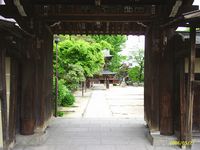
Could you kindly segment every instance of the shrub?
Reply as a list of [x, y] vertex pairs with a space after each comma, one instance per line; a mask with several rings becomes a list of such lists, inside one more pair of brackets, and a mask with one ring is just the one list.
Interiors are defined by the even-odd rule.
[[57, 114], [57, 116], [62, 117], [64, 116], [64, 112], [60, 111], [58, 111]]
[[67, 107], [66, 106], [74, 105], [72, 104], [75, 102], [75, 98], [73, 94], [68, 90], [65, 94], [65, 96], [63, 100], [62, 101], [61, 106]]
[[66, 72], [63, 76], [62, 74], [62, 79], [64, 79], [66, 83], [67, 88], [72, 91], [75, 91], [78, 87], [80, 82], [86, 81], [85, 80], [84, 71], [82, 67], [83, 66], [81, 66], [77, 64], [68, 64], [67, 69], [66, 67]]
[[[69, 88], [67, 88], [65, 80], [61, 79], [58, 81], [58, 97], [57, 102], [58, 106], [65, 106], [63, 107], [73, 105], [74, 101], [75, 103], [75, 98], [70, 90], [67, 89]], [[53, 92], [55, 97], [55, 84], [54, 86], [54, 90]]]
[[144, 81], [144, 77], [143, 73], [140, 72], [140, 67], [138, 66], [136, 66], [128, 70], [128, 75], [131, 81], [134, 82], [140, 83]]

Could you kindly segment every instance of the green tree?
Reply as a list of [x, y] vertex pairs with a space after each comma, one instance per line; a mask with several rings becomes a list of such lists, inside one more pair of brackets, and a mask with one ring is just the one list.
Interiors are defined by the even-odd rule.
[[69, 64], [75, 64], [79, 65], [83, 68], [85, 77], [92, 77], [94, 74], [99, 72], [102, 68], [104, 64], [104, 60], [103, 55], [101, 51], [101, 45], [100, 45], [97, 43], [89, 43], [83, 40], [73, 41], [75, 40], [69, 42], [73, 42], [71, 46], [68, 41], [64, 41], [64, 42], [60, 44], [63, 54], [64, 63]]
[[128, 75], [129, 73], [129, 77], [133, 82], [137, 82], [140, 83], [144, 81], [144, 51], [143, 49], [139, 49], [136, 53], [133, 54], [133, 58], [136, 62], [138, 64], [134, 67], [130, 69], [129, 70]]
[[77, 89], [80, 82], [86, 81], [85, 80], [84, 71], [82, 67], [80, 65], [74, 64], [68, 64], [67, 69], [66, 67], [66, 72], [63, 74], [62, 74], [61, 78], [65, 80], [66, 84], [66, 87], [71, 90], [73, 91]]
[[[127, 37], [126, 36], [118, 35], [93, 35], [95, 36], [91, 36], [95, 41], [102, 44], [104, 49], [109, 49], [111, 54], [112, 56], [113, 54], [113, 57], [111, 61], [109, 66], [108, 67], [111, 71], [116, 72], [118, 72], [120, 67], [122, 63], [125, 58], [126, 57], [124, 57], [119, 54], [118, 54], [122, 49], [123, 48], [125, 43], [127, 39]], [[105, 42], [106, 42], [110, 45], [105, 45], [104, 41]]]
[[100, 43], [101, 41], [105, 41], [111, 44], [112, 46], [113, 47], [109, 50], [111, 50], [111, 54], [113, 55], [121, 51], [122, 48], [124, 43], [126, 42], [127, 38], [126, 36], [118, 35], [96, 35], [92, 36], [93, 40], [94, 38], [96, 42]]
[[[61, 39], [58, 45], [58, 67], [59, 79], [64, 79], [66, 83], [66, 86], [71, 90], [75, 90], [78, 86], [80, 82], [84, 81], [87, 77], [91, 77], [102, 70], [104, 63], [104, 59], [102, 51], [103, 47], [107, 46], [111, 46], [105, 41], [101, 43], [96, 43], [95, 40], [88, 36], [79, 36], [59, 35], [60, 39]], [[55, 64], [55, 57], [56, 49], [54, 44], [54, 68], [56, 67]]]

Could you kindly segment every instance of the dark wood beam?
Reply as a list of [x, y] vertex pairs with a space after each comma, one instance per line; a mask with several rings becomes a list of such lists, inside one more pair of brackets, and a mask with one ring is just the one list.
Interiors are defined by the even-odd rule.
[[31, 39], [26, 39], [28, 40], [24, 40], [24, 49], [26, 52], [26, 54], [22, 61], [21, 66], [21, 75], [22, 83], [21, 88], [22, 86], [21, 93], [21, 97], [20, 120], [20, 134], [25, 135], [30, 135], [34, 133], [35, 125], [36, 121], [35, 102], [36, 98], [35, 91], [35, 71], [34, 56], [36, 42], [35, 41]]
[[[160, 14], [160, 9], [157, 8], [160, 6], [130, 6], [132, 5], [124, 6], [119, 5], [109, 6], [108, 5], [101, 7], [92, 6], [88, 5], [84, 6], [78, 5], [79, 6], [73, 5], [66, 6], [54, 5], [48, 5], [44, 6], [39, 5], [32, 7], [32, 13], [29, 13], [28, 17], [34, 18], [45, 18], [52, 19], [69, 20], [71, 16], [72, 18], [80, 16], [81, 18], [84, 17], [91, 17], [91, 21], [93, 17], [102, 17], [101, 20], [104, 17], [111, 17], [116, 18], [121, 17], [126, 18], [130, 20], [144, 20], [139, 18], [150, 18], [149, 20], [153, 17], [158, 16], [159, 12]], [[0, 6], [0, 11], [3, 16], [10, 18], [10, 17], [14, 18], [18, 18], [21, 17], [17, 11], [15, 7], [11, 8], [6, 6], [2, 6], [1, 8]], [[134, 18], [132, 19], [129, 18]]]
[[60, 23], [59, 25], [51, 26], [52, 32], [56, 33], [74, 34], [134, 34], [139, 35], [143, 34], [144, 35], [146, 28], [136, 23], [125, 23], [115, 22], [117, 23], [109, 22], [97, 22], [91, 23], [79, 22], [75, 23], [71, 22], [72, 23]]
[[20, 90], [18, 88], [18, 84], [19, 74], [18, 69], [19, 71], [18, 64], [18, 63], [15, 58], [11, 58], [11, 83], [10, 92], [11, 90], [10, 95], [10, 101], [9, 110], [10, 108], [9, 115], [9, 144], [15, 141], [16, 131], [16, 123], [17, 109], [16, 111], [17, 107], [17, 101], [18, 93]]
[[174, 132], [173, 123], [174, 119], [173, 114], [174, 114], [173, 110], [174, 102], [174, 53], [175, 49], [174, 46], [177, 40], [177, 39], [174, 35], [174, 28], [165, 31], [165, 33], [161, 37], [163, 40], [166, 36], [169, 40], [169, 37], [172, 37], [168, 42], [166, 46], [162, 44], [161, 47], [163, 47], [163, 49], [160, 61], [160, 72], [159, 77], [160, 75], [159, 82], [159, 87], [160, 111], [160, 133], [163, 135], [172, 135]]
[[160, 113], [159, 98], [159, 90], [160, 92], [159, 85], [159, 81], [160, 75], [159, 77], [160, 61], [160, 53], [161, 55], [160, 48], [160, 44], [161, 40], [159, 39], [160, 35], [160, 29], [157, 23], [151, 26], [151, 28], [148, 28], [147, 31], [145, 38], [145, 62], [144, 66], [145, 68], [144, 73], [145, 77], [144, 82], [144, 105], [145, 115], [145, 119], [150, 129], [150, 131], [154, 132], [158, 132], [159, 130], [159, 121], [160, 123], [159, 117]]
[[186, 5], [192, 5], [194, 1], [195, 0], [183, 0], [183, 4]]
[[35, 13], [34, 15], [42, 16], [57, 15], [57, 16], [62, 15], [68, 15], [83, 14], [98, 15], [96, 14], [103, 15], [122, 14], [131, 14], [135, 16], [152, 15], [154, 15], [158, 13], [158, 8], [161, 6], [152, 6], [144, 5], [140, 6], [134, 5], [129, 5], [125, 6], [119, 5], [111, 5], [113, 6], [105, 5], [100, 7], [91, 5], [44, 5], [46, 6], [41, 5], [37, 5], [33, 8], [35, 9]]
[[[5, 148], [6, 149], [8, 145], [8, 123], [7, 110], [7, 106], [6, 89], [6, 79], [5, 66], [5, 62], [6, 52], [4, 48], [2, 47], [0, 47], [0, 92], [1, 108], [1, 114], [0, 114], [2, 118], [2, 124], [3, 144], [3, 148]], [[3, 44], [1, 41], [0, 44]]]
[[66, 22], [94, 22], [98, 21], [105, 22], [139, 22], [149, 22], [156, 19], [155, 17], [146, 16], [140, 17], [142, 16], [123, 15], [119, 16], [120, 15], [105, 16], [95, 15], [89, 16], [91, 15], [72, 15], [74, 16], [69, 15], [65, 15], [63, 16], [56, 16], [40, 17], [36, 18], [39, 20], [43, 20], [48, 22], [49, 21], [55, 21], [55, 22], [63, 20], [61, 21]]
[[[188, 75], [187, 92], [187, 99], [186, 104], [187, 102], [186, 109], [186, 130], [187, 128], [186, 139], [188, 141], [192, 141], [192, 134], [193, 116], [193, 105], [194, 95], [194, 91], [192, 87], [192, 84], [195, 79], [195, 64], [196, 46], [196, 28], [192, 26], [190, 30], [190, 55], [188, 56], [189, 58], [189, 64]], [[191, 146], [190, 144], [189, 146]]]
[[179, 68], [180, 69], [179, 76], [179, 92], [180, 104], [179, 108], [180, 116], [180, 122], [179, 120], [180, 128], [180, 133], [179, 137], [180, 141], [186, 141], [187, 128], [186, 127], [186, 106], [187, 108], [186, 103], [185, 92], [186, 87], [185, 82], [185, 59], [183, 58], [180, 59]]
[[66, 32], [68, 31], [62, 32], [64, 31], [52, 31], [56, 34], [63, 34], [76, 35], [80, 35], [78, 34], [83, 35], [145, 35], [145, 32], [141, 32], [127, 31], [128, 32], [124, 31], [125, 32], [117, 31], [119, 32], [112, 31], [108, 32], [98, 31], [88, 31], [84, 32], [74, 31]]
[[[114, 5], [112, 4], [128, 5], [138, 4], [145, 5], [143, 4], [148, 5], [164, 5], [169, 3], [168, 1], [164, 0], [128, 0], [130, 1], [126, 0], [99, 0], [101, 1], [100, 4], [103, 5]], [[28, 0], [32, 3], [35, 4], [41, 4], [45, 5], [50, 4], [69, 4], [67, 5], [72, 4], [76, 5], [79, 4], [84, 5], [89, 4], [93, 5], [95, 4], [95, 0], [55, 0], [57, 1], [53, 0], [36, 0], [32, 1]]]

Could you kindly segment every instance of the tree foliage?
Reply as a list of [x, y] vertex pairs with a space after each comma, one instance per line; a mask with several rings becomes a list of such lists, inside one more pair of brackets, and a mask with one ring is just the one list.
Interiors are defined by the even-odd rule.
[[[58, 97], [57, 102], [58, 106], [67, 106], [71, 105], [75, 102], [75, 98], [72, 94], [72, 93], [67, 87], [64, 79], [60, 79], [58, 82]], [[53, 89], [54, 93], [53, 93], [55, 96], [55, 84], [54, 87], [54, 91]], [[55, 77], [54, 80], [55, 82]]]
[[136, 53], [133, 54], [133, 57], [135, 61], [137, 64], [136, 66], [130, 69], [129, 69], [128, 73], [129, 77], [131, 80], [131, 81], [140, 83], [144, 81], [144, 51], [143, 49], [139, 49]]
[[[86, 80], [87, 77], [91, 77], [96, 74], [97, 74], [103, 69], [104, 63], [104, 58], [102, 50], [107, 49], [111, 51], [111, 55], [113, 55], [113, 59], [111, 63], [110, 68], [116, 71], [121, 64], [122, 58], [117, 54], [121, 49], [121, 47], [126, 40], [126, 36], [110, 36], [106, 35], [94, 36], [78, 35], [74, 36], [66, 35], [59, 35], [60, 41], [57, 46], [58, 52], [58, 64], [57, 62], [58, 68], [59, 90], [59, 95], [60, 99], [58, 103], [63, 106], [67, 103], [67, 104], [73, 104], [74, 100], [69, 92], [76, 90], [80, 83]], [[56, 66], [56, 45], [54, 42], [54, 73]]]
[[94, 38], [96, 42], [100, 43], [101, 41], [105, 41], [111, 44], [112, 48], [110, 48], [111, 52], [112, 56], [113, 55], [121, 51], [123, 45], [126, 41], [127, 40], [126, 36], [118, 35], [96, 35], [92, 36], [93, 40]]
[[[95, 35], [91, 37], [97, 42], [100, 43], [105, 47], [102, 48], [107, 49], [109, 49], [111, 54], [112, 56], [113, 54], [113, 57], [111, 61], [109, 66], [108, 67], [111, 71], [116, 72], [118, 72], [122, 62], [125, 58], [125, 57], [118, 54], [122, 49], [127, 39], [127, 37], [126, 36], [118, 35]], [[107, 45], [103, 43], [106, 42], [110, 44], [111, 45]]]

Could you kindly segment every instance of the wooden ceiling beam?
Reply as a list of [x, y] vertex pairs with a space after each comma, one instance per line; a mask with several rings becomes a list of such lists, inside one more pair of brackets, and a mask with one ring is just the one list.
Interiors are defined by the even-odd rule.
[[86, 15], [66, 15], [62, 16], [55, 16], [39, 17], [36, 19], [47, 21], [47, 22], [49, 21], [56, 22], [60, 21], [65, 22], [95, 22], [99, 21], [104, 22], [139, 22], [150, 22], [156, 19], [155, 17], [145, 16], [130, 16], [132, 15], [127, 16], [123, 15], [119, 16], [119, 15], [106, 16], [92, 15], [94, 16]]
[[70, 22], [72, 23], [62, 23], [57, 26], [55, 26], [51, 27], [52, 32], [58, 34], [60, 33], [65, 34], [130, 34], [143, 35], [145, 32], [146, 28], [142, 27], [143, 26], [136, 24], [138, 23], [123, 23], [119, 22], [113, 23], [109, 22], [102, 22], [90, 23], [80, 22], [74, 23]]
[[78, 32], [74, 30], [67, 31], [59, 30], [53, 30], [53, 33], [56, 34], [64, 34], [75, 35], [79, 34], [84, 35], [106, 35], [104, 34], [113, 35], [145, 35], [145, 32], [131, 31], [132, 30], [126, 31], [121, 31], [115, 32], [111, 30], [112, 31], [107, 32], [99, 31], [95, 31], [91, 30]]
[[[163, 0], [100, 0], [100, 5], [111, 5], [115, 4], [116, 6], [116, 4], [123, 5], [133, 5], [137, 4], [142, 5], [165, 5], [169, 3], [169, 1]], [[30, 2], [30, 3], [35, 4], [47, 5], [50, 4], [65, 4], [70, 5], [68, 4], [80, 5], [78, 4], [83, 5], [95, 5], [95, 0], [55, 0], [57, 1], [53, 0], [33, 0], [31, 1]]]
[[[141, 7], [135, 6], [125, 6], [127, 7], [119, 6], [106, 6], [99, 8], [95, 6], [71, 6], [49, 5], [47, 6], [36, 6], [31, 8], [33, 8], [31, 14], [30, 11], [28, 17], [30, 18], [43, 19], [48, 21], [52, 20], [53, 21], [62, 20], [60, 21], [68, 22], [73, 21], [71, 22], [82, 21], [90, 22], [97, 21], [112, 21], [114, 22], [119, 21], [124, 22], [128, 21], [132, 22], [143, 21], [150, 21], [158, 15], [160, 14], [160, 9], [159, 9], [154, 6], [139, 6]], [[6, 17], [18, 18], [21, 17], [17, 11], [16, 13], [16, 7], [10, 7], [4, 6], [6, 7], [0, 7], [0, 11]]]
[[44, 5], [46, 6], [40, 5], [36, 5], [34, 8], [35, 11], [34, 15], [40, 16], [57, 15], [61, 15], [68, 14], [66, 15], [73, 14], [91, 14], [89, 15], [98, 14], [103, 14], [107, 15], [112, 14], [126, 14], [139, 15], [137, 16], [144, 15], [155, 15], [156, 13], [160, 13], [159, 10], [159, 6], [145, 6], [147, 5], [141, 6], [133, 6], [129, 5], [127, 6], [115, 5], [111, 6], [105, 5], [101, 7], [94, 6], [88, 5], [65, 5]]

